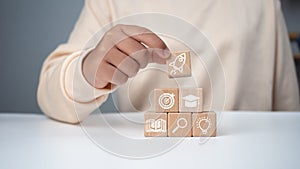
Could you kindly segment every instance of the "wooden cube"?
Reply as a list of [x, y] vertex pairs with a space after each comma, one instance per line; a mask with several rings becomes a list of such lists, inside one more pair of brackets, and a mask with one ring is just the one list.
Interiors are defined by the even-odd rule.
[[168, 113], [168, 136], [171, 137], [191, 137], [192, 135], [192, 113]]
[[179, 90], [179, 111], [182, 112], [202, 112], [203, 110], [203, 95], [202, 88], [184, 88]]
[[172, 53], [171, 57], [167, 60], [168, 70], [168, 76], [171, 78], [182, 77], [186, 77], [191, 76], [191, 65], [190, 52], [188, 51], [185, 51], [181, 52], [176, 52]]
[[146, 112], [144, 115], [144, 136], [149, 137], [166, 137], [167, 135], [167, 121], [168, 123], [167, 114], [165, 113], [156, 113]]
[[170, 112], [177, 113], [179, 110], [178, 94], [178, 89], [155, 89], [154, 92], [154, 96], [155, 102], [154, 100], [155, 106], [155, 111], [159, 113], [166, 112]]
[[200, 113], [193, 113], [192, 116], [193, 128], [192, 132], [194, 137], [215, 137], [216, 135], [216, 113], [214, 112], [204, 112]]

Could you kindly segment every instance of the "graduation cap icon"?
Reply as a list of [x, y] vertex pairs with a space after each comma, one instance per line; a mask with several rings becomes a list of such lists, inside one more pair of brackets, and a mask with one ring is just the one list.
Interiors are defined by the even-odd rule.
[[185, 105], [185, 107], [189, 107], [193, 108], [198, 106], [198, 100], [201, 98], [196, 96], [189, 94], [191, 95], [188, 95], [184, 97], [183, 98]]

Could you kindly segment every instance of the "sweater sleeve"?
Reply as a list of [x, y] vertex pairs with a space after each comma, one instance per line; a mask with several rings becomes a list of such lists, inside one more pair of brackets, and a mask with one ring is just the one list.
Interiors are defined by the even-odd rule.
[[86, 0], [83, 9], [77, 22], [71, 34], [67, 43], [59, 45], [47, 58], [44, 62], [41, 71], [37, 95], [38, 104], [43, 112], [49, 117], [59, 121], [70, 123], [78, 123], [90, 114], [94, 110], [107, 100], [108, 94], [114, 89], [96, 89], [87, 82], [82, 72], [82, 62], [87, 53], [93, 48], [91, 47], [86, 47], [90, 39], [94, 37], [97, 32], [106, 24], [110, 22], [110, 17], [109, 4], [105, 1], [99, 2], [92, 0]]
[[275, 8], [276, 14], [276, 28], [275, 57], [274, 83], [273, 94], [273, 110], [288, 111], [299, 111], [300, 109], [299, 92], [297, 79], [294, 62], [287, 31], [281, 9], [280, 2], [276, 0], [276, 4]]

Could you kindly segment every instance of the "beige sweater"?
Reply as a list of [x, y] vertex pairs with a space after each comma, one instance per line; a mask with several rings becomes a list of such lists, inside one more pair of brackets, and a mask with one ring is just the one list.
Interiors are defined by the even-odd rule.
[[[114, 99], [120, 111], [141, 111], [153, 109], [151, 102], [154, 88], [181, 87], [202, 87], [204, 92], [204, 110], [258, 110], [267, 111], [278, 110], [299, 111], [299, 95], [296, 74], [286, 29], [280, 6], [279, 0], [253, 0], [249, 1], [233, 0], [218, 0], [214, 1], [200, 0], [177, 1], [171, 0], [153, 0], [149, 1], [133, 0], [87, 0], [78, 21], [67, 43], [59, 46], [45, 61], [42, 68], [38, 90], [38, 102], [43, 112], [54, 119], [66, 122], [75, 123], [82, 120], [105, 101], [109, 93], [114, 91]], [[163, 65], [151, 64], [145, 69], [141, 70], [136, 77], [130, 79], [127, 84], [120, 86], [114, 86], [112, 90], [106, 89], [96, 89], [89, 85], [82, 74], [82, 60], [87, 52], [92, 49], [96, 41], [88, 41], [92, 38], [101, 39], [101, 34], [95, 34], [104, 27], [114, 25], [113, 21], [132, 15], [138, 16], [146, 12], [152, 12], [172, 18], [177, 17], [189, 24], [195, 26], [202, 34], [202, 40], [194, 38], [193, 32], [189, 34], [187, 30], [178, 30], [178, 36], [182, 35], [196, 42], [189, 46], [178, 37], [171, 38], [162, 32], [157, 32], [166, 43], [171, 50], [192, 50], [197, 52], [192, 52], [192, 77], [176, 79], [169, 79], [166, 74], [167, 67]], [[132, 20], [128, 23], [147, 27], [155, 32], [158, 26], [165, 27], [158, 17], [156, 25], [154, 20], [145, 20], [141, 22]], [[150, 23], [154, 23], [153, 29]]]

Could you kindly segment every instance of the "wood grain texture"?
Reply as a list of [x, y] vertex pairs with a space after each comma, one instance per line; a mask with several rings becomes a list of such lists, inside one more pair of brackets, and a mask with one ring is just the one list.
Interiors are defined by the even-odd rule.
[[203, 110], [203, 92], [202, 88], [181, 88], [179, 91], [179, 112], [202, 112]]
[[147, 137], [167, 137], [167, 124], [168, 120], [167, 115], [166, 113], [161, 113], [148, 112], [144, 113], [144, 136]]
[[170, 78], [187, 77], [191, 76], [191, 61], [190, 52], [188, 51], [183, 51], [181, 52], [176, 52], [172, 53], [171, 57], [167, 60], [168, 70], [168, 75]]
[[216, 135], [216, 113], [214, 112], [203, 112], [201, 113], [194, 113], [192, 114], [193, 130], [193, 137], [215, 137]]
[[168, 136], [171, 137], [191, 137], [192, 135], [192, 113], [168, 113]]
[[156, 89], [154, 90], [154, 94], [155, 112], [160, 113], [170, 113], [168, 112], [177, 113], [179, 110], [179, 103], [178, 99], [179, 97], [179, 93], [177, 88], [171, 89], [173, 88], [168, 88], [170, 89]]

